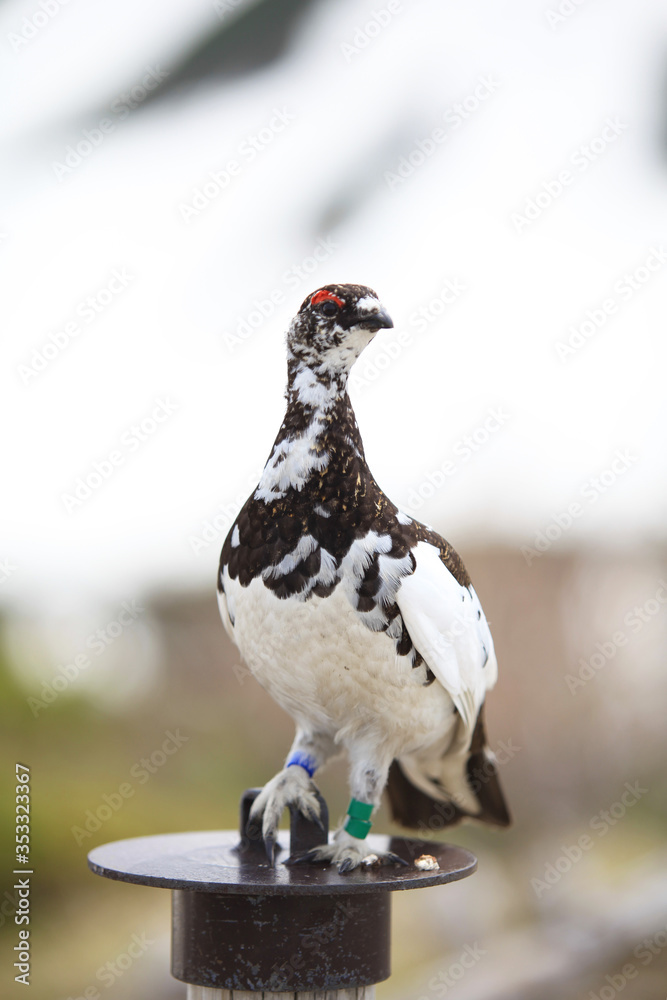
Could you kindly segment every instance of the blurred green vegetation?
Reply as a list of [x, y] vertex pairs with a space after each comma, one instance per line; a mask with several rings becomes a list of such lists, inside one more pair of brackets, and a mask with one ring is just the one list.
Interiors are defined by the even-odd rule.
[[[121, 838], [189, 829], [236, 827], [238, 797], [245, 786], [257, 781], [258, 770], [251, 741], [245, 740], [243, 754], [238, 753], [239, 737], [230, 714], [219, 730], [207, 731], [179, 724], [174, 713], [162, 718], [163, 700], [153, 706], [150, 701], [123, 715], [108, 715], [78, 693], [75, 685], [34, 716], [27, 699], [39, 691], [23, 690], [8, 665], [6, 655], [0, 652], [0, 741], [4, 764], [0, 778], [0, 838], [3, 861], [2, 901], [7, 903], [2, 928], [4, 968], [10, 968], [9, 951], [17, 939], [9, 904], [12, 893], [11, 865], [14, 854], [14, 766], [17, 761], [30, 766], [31, 818], [30, 864], [33, 869], [30, 930], [37, 943], [30, 994], [33, 1000], [52, 999], [95, 982], [95, 970], [118, 952], [130, 922], [117, 922], [116, 902], [141, 915], [139, 926], [158, 905], [168, 921], [168, 901], [161, 895], [97, 880], [87, 869], [86, 854], [95, 845]], [[156, 754], [170, 730], [186, 741], [172, 755]], [[113, 814], [89, 834], [86, 824], [101, 806], [103, 819], [110, 810], [105, 794], [114, 807]], [[97, 932], [88, 957], [82, 948], [93, 918]], [[123, 783], [134, 791], [125, 799], [117, 791]]]

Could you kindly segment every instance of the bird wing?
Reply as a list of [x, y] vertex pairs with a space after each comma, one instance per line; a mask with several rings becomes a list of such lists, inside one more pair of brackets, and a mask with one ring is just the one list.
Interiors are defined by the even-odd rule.
[[452, 698], [462, 720], [466, 736], [471, 736], [487, 690], [493, 686], [497, 678], [497, 663], [490, 631], [474, 588], [460, 584], [443, 561], [440, 549], [430, 542], [421, 540], [413, 550], [416, 566], [413, 573], [403, 578], [395, 599], [406, 627], [414, 645], [435, 676]]

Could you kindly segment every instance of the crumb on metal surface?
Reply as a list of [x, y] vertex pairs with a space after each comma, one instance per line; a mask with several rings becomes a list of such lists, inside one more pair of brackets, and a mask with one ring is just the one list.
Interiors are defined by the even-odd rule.
[[440, 866], [434, 855], [423, 854], [414, 861], [415, 867], [420, 870], [427, 871], [438, 870]]
[[371, 867], [379, 866], [380, 862], [380, 859], [377, 854], [371, 853], [362, 859], [362, 864], [366, 866]]

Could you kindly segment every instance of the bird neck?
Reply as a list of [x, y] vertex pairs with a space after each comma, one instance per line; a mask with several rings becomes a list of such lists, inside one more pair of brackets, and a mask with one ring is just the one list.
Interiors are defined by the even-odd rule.
[[347, 399], [347, 385], [349, 372], [346, 368], [339, 370], [309, 363], [296, 357], [290, 352], [288, 356], [286, 397], [288, 405], [300, 405], [304, 407], [331, 408], [336, 400], [343, 397]]
[[349, 370], [333, 371], [312, 367], [290, 356], [288, 363], [288, 380], [286, 393], [287, 405], [283, 428], [295, 436], [307, 433], [310, 437], [315, 430], [319, 445], [335, 447], [339, 451], [347, 448], [358, 453], [363, 457], [363, 447], [353, 408], [347, 390]]
[[255, 497], [268, 503], [284, 497], [290, 489], [300, 491], [313, 477], [323, 484], [334, 467], [338, 476], [355, 473], [365, 464], [363, 445], [347, 390], [347, 373], [321, 373], [290, 357], [288, 367], [287, 406], [283, 422], [262, 475]]

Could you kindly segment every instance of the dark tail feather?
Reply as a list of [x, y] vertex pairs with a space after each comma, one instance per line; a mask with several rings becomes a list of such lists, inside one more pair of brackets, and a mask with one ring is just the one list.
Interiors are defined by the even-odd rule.
[[466, 764], [467, 780], [481, 807], [481, 812], [475, 816], [478, 820], [502, 827], [510, 827], [512, 820], [500, 784], [497, 770], [494, 760], [485, 753], [488, 745], [485, 728], [484, 711], [485, 707], [482, 703], [476, 722], [470, 747], [470, 755]]
[[477, 753], [470, 756], [467, 763], [467, 774], [468, 782], [475, 794], [481, 806], [481, 812], [475, 815], [474, 818], [492, 825], [507, 827], [511, 825], [512, 820], [500, 784], [495, 762], [483, 753]]
[[423, 833], [435, 832], [446, 827], [455, 825], [465, 818], [465, 814], [451, 801], [440, 802], [428, 796], [409, 781], [402, 769], [398, 760], [394, 760], [391, 765], [386, 788], [389, 799], [392, 818], [406, 828], [416, 829]]
[[480, 804], [480, 812], [473, 814], [459, 808], [452, 800], [438, 801], [414, 786], [405, 775], [398, 760], [394, 760], [390, 768], [387, 787], [392, 817], [403, 826], [424, 831], [434, 831], [455, 825], [465, 818], [472, 818], [489, 824], [505, 827], [511, 825], [511, 818], [501, 788], [495, 763], [485, 754], [486, 740], [482, 705], [477, 719], [470, 746], [470, 752], [466, 764], [466, 775], [468, 784]]

